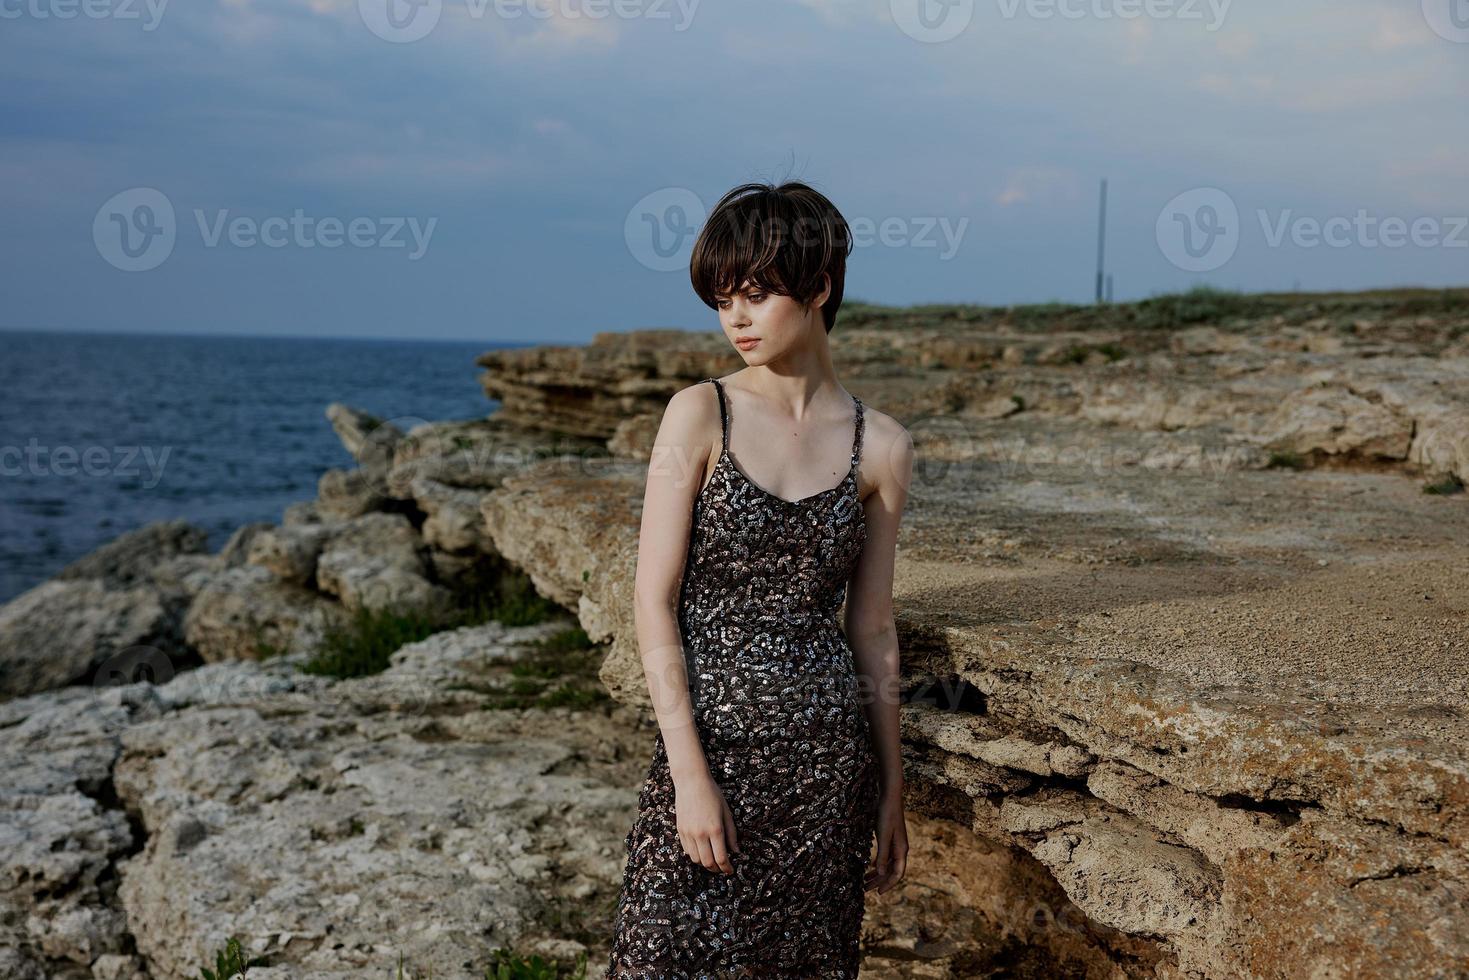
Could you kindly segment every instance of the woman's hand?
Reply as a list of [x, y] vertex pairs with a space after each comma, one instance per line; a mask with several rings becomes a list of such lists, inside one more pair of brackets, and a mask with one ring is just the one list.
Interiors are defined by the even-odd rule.
[[684, 783], [675, 783], [675, 810], [677, 830], [685, 852], [692, 860], [710, 870], [720, 870], [728, 874], [734, 873], [727, 850], [739, 851], [733, 816], [721, 789], [712, 777], [707, 776]]
[[881, 894], [894, 887], [905, 875], [908, 846], [905, 818], [901, 793], [884, 795], [879, 806], [877, 825], [877, 851], [875, 859], [866, 872], [864, 891], [874, 888]]

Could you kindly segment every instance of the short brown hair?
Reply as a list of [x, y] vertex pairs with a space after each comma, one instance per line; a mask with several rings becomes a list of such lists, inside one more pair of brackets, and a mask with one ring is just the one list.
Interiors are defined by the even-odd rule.
[[742, 184], [725, 194], [711, 212], [693, 247], [689, 272], [694, 291], [709, 308], [718, 310], [717, 297], [731, 295], [748, 279], [764, 291], [790, 296], [803, 305], [810, 303], [821, 290], [823, 274], [830, 279], [831, 291], [821, 309], [827, 334], [832, 330], [843, 299], [846, 259], [853, 247], [851, 229], [843, 216], [825, 196], [802, 182], [788, 181], [778, 186], [760, 182]]

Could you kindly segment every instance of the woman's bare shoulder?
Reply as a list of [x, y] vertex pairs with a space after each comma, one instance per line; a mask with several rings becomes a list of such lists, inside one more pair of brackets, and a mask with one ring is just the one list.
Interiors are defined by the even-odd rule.
[[905, 456], [911, 459], [913, 448], [911, 433], [891, 415], [871, 407], [863, 402], [863, 458], [871, 454], [896, 462]]
[[888, 499], [895, 490], [906, 490], [911, 480], [914, 452], [911, 434], [898, 420], [886, 413], [869, 407], [863, 402], [863, 431], [861, 457], [861, 469], [866, 480], [877, 490], [887, 490], [883, 497]]
[[702, 440], [711, 426], [718, 432], [720, 416], [716, 390], [706, 379], [686, 386], [674, 392], [666, 403], [660, 425], [658, 441], [685, 444]]

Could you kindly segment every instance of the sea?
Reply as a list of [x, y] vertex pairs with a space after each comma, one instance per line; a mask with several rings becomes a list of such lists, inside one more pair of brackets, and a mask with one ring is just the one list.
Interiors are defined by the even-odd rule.
[[207, 532], [210, 551], [217, 551], [237, 527], [255, 521], [279, 522], [285, 506], [315, 497], [318, 479], [328, 469], [355, 465], [324, 415], [328, 404], [338, 401], [392, 421], [405, 431], [421, 421], [477, 419], [498, 407], [480, 388], [475, 357], [488, 349], [520, 345], [495, 342], [167, 335], [0, 331], [0, 603], [10, 600], [111, 539], [153, 521], [183, 518]]

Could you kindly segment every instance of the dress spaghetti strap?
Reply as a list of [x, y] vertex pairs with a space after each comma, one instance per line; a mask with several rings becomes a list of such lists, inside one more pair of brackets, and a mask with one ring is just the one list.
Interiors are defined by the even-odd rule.
[[722, 450], [728, 451], [729, 428], [728, 414], [722, 385], [717, 378], [710, 377], [705, 380], [713, 383], [717, 391], [720, 409], [722, 433]]

